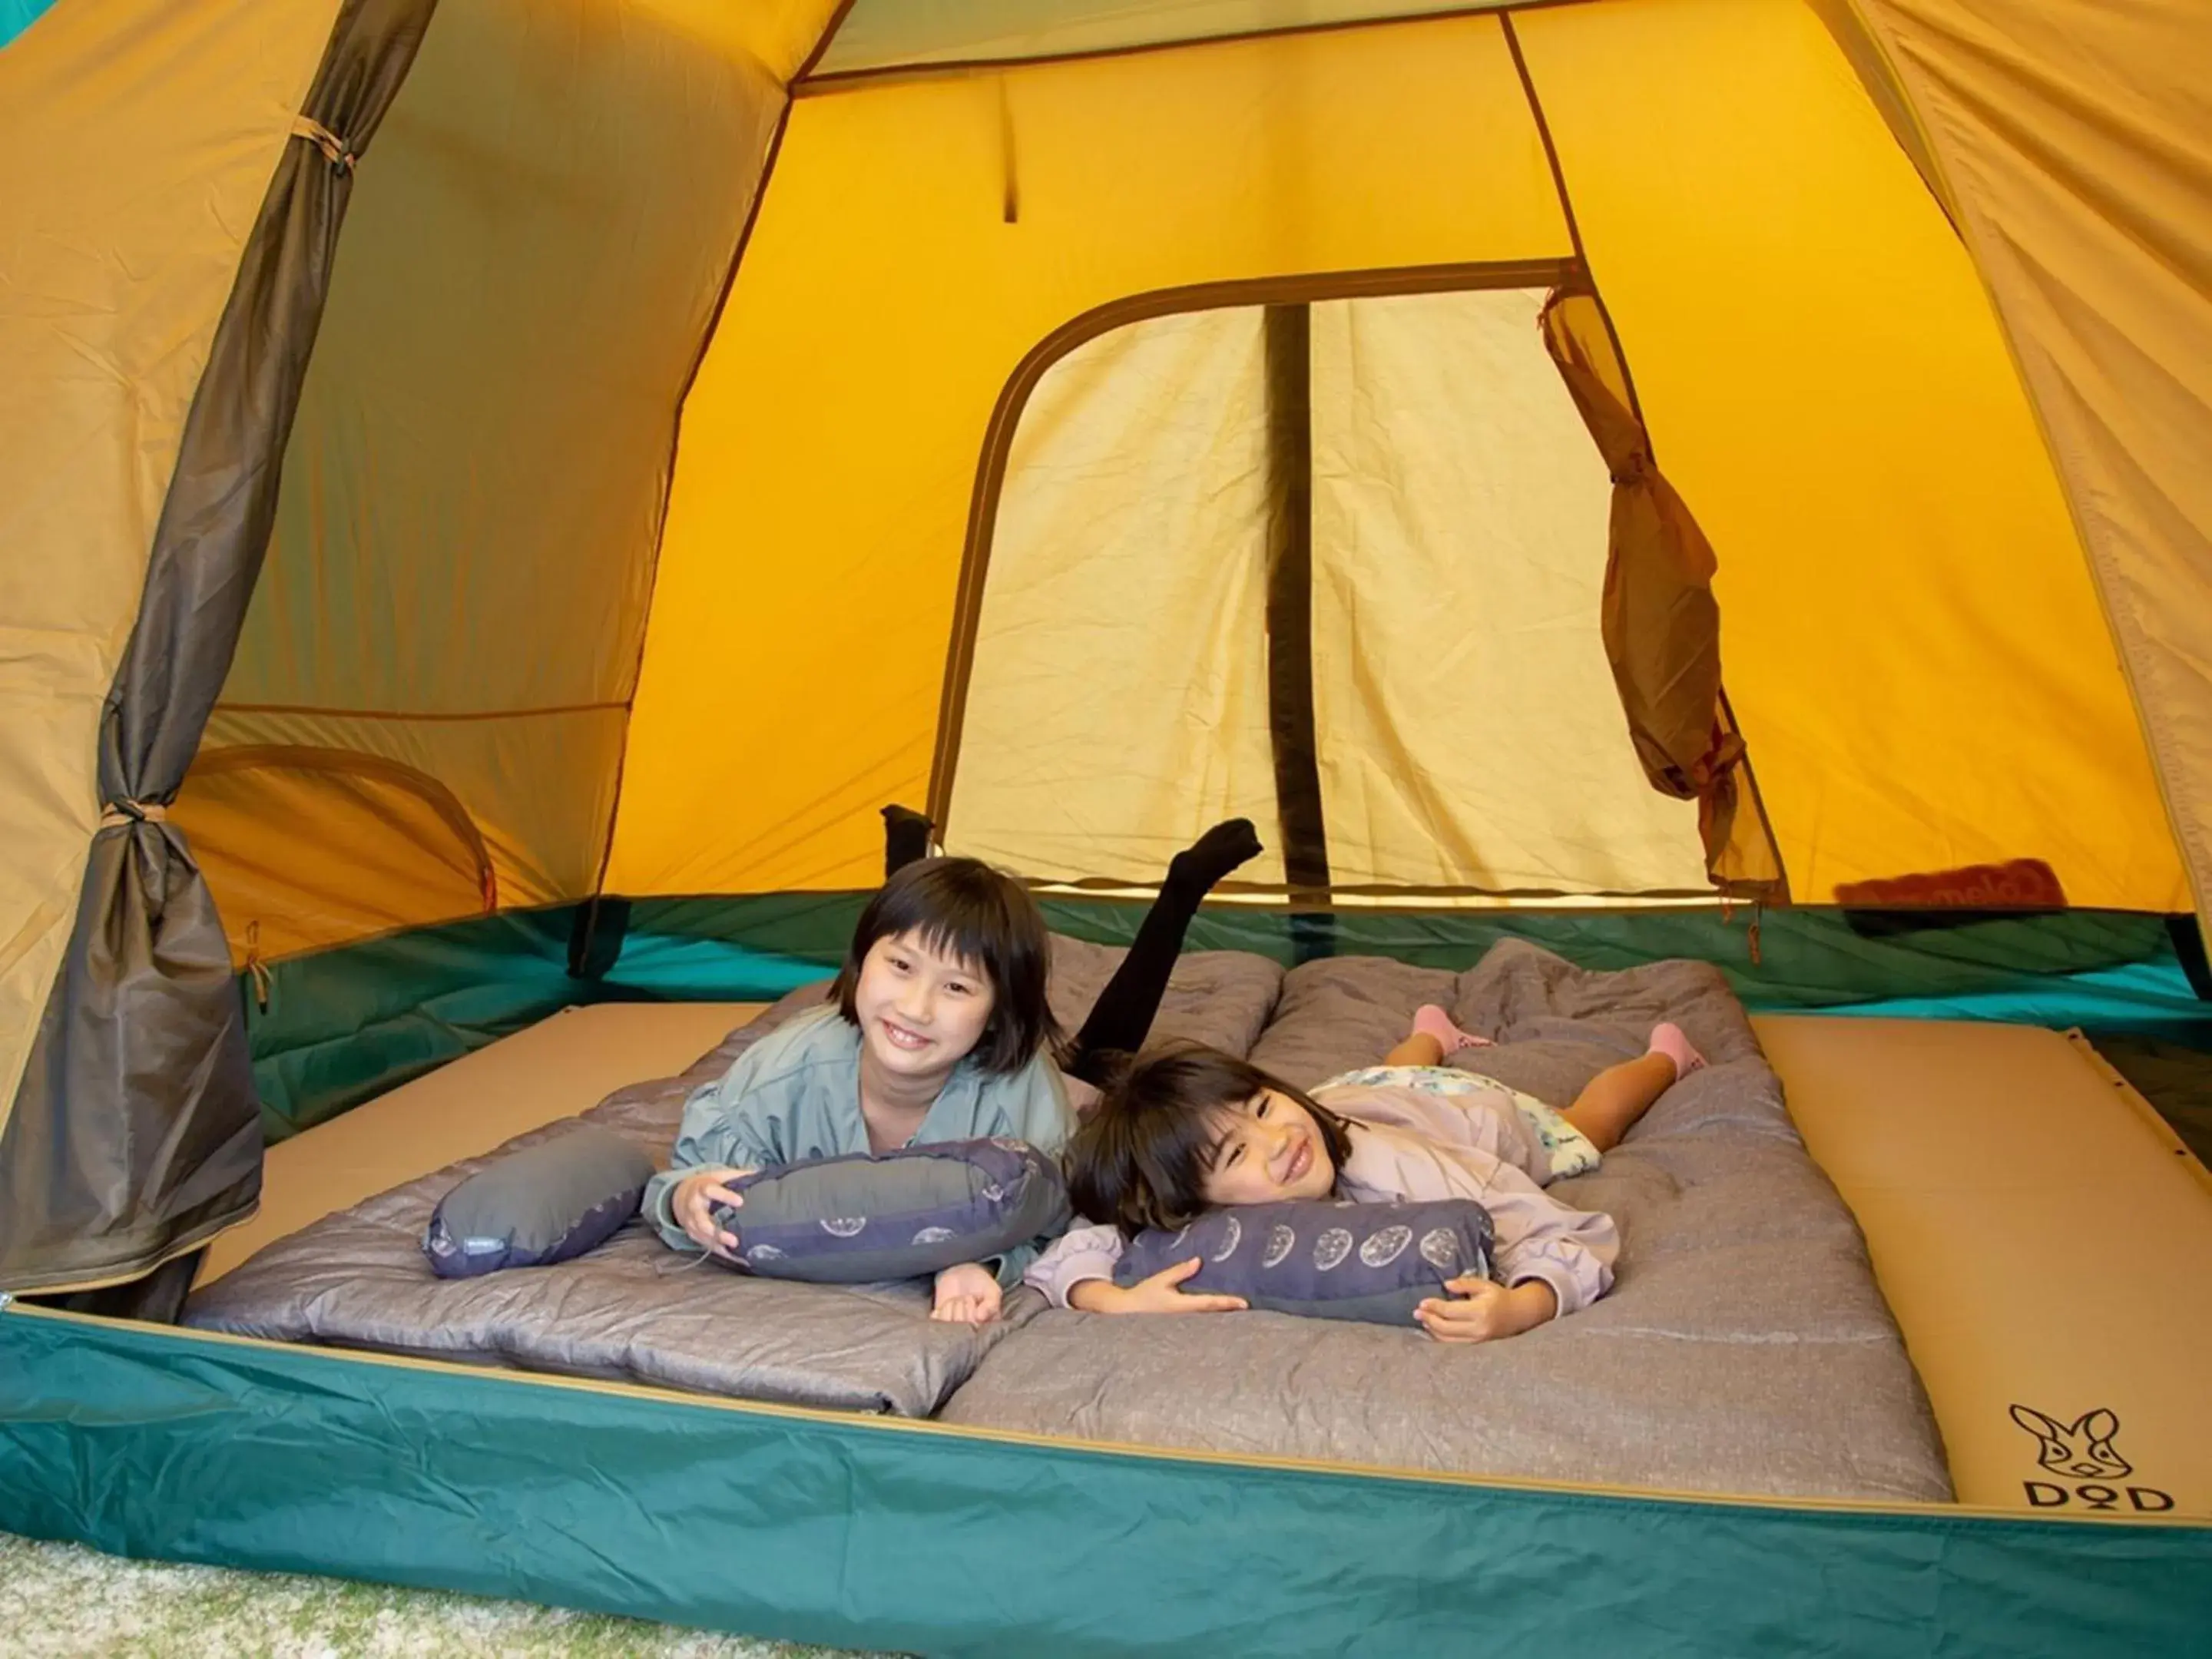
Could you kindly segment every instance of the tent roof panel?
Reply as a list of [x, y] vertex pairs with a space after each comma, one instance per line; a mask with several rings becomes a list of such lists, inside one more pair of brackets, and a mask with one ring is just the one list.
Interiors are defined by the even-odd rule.
[[927, 65], [1025, 60], [1496, 8], [1506, 0], [855, 0], [817, 68], [824, 76]]

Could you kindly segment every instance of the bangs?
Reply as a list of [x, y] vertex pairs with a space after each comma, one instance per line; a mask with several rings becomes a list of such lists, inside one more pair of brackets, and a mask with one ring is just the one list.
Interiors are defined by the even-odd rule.
[[887, 926], [880, 936], [896, 940], [910, 938], [928, 952], [988, 982], [994, 992], [999, 988], [982, 931], [979, 927], [962, 926], [957, 921], [942, 918], [930, 918], [913, 926]]
[[[928, 951], [988, 980], [994, 993], [1006, 989], [1008, 956], [1026, 930], [1010, 881], [979, 866], [975, 872], [922, 866], [908, 866], [919, 872], [915, 879], [886, 883], [864, 928], [869, 937], [862, 951], [879, 939], [912, 938]], [[941, 866], [952, 861], [932, 860]]]
[[1146, 1142], [1139, 1161], [1152, 1166], [1146, 1173], [1173, 1211], [1193, 1212], [1203, 1206], [1206, 1178], [1212, 1172], [1236, 1122], [1237, 1102], [1225, 1100], [1197, 1110], [1168, 1115]]
[[867, 955], [878, 940], [912, 938], [919, 947], [982, 980], [994, 999], [992, 1012], [972, 1056], [985, 1072], [1000, 1074], [1014, 1073], [1060, 1039], [1045, 994], [1049, 949], [1042, 916], [1028, 893], [1011, 878], [975, 860], [943, 857], [915, 861], [890, 876], [863, 912], [832, 995], [846, 1020], [858, 1024], [853, 999]]

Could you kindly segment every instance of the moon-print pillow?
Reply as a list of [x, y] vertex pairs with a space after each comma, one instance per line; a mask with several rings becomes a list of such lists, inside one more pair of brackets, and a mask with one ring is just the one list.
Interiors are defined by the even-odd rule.
[[717, 1206], [715, 1219], [739, 1238], [737, 1267], [757, 1275], [823, 1283], [860, 1283], [920, 1277], [962, 1263], [981, 1261], [1065, 1230], [1071, 1212], [1055, 1163], [1022, 1140], [994, 1138], [911, 1146], [882, 1155], [851, 1155], [783, 1166], [750, 1175], [730, 1184], [744, 1200], [742, 1206]]
[[1179, 1231], [1150, 1231], [1128, 1242], [1116, 1267], [1115, 1281], [1125, 1287], [1196, 1255], [1204, 1265], [1181, 1289], [1241, 1296], [1254, 1308], [1311, 1316], [1409, 1326], [1419, 1302], [1438, 1294], [1444, 1281], [1466, 1275], [1490, 1276], [1492, 1219], [1482, 1206], [1468, 1199], [1378, 1204], [1313, 1199], [1228, 1207], [1209, 1212]]
[[501, 1158], [458, 1184], [441, 1200], [426, 1229], [422, 1246], [434, 1272], [444, 1278], [471, 1277], [509, 1267], [548, 1265], [580, 1255], [609, 1237], [637, 1212], [654, 1168], [652, 1159], [627, 1138], [597, 1123], [578, 1122], [566, 1133]]

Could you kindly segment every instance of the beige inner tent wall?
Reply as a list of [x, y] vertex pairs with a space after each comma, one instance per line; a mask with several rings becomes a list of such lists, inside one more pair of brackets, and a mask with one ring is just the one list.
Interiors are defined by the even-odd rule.
[[[1605, 465], [1538, 333], [1547, 289], [1509, 286], [1312, 302], [1309, 305], [1313, 694], [1321, 788], [1335, 888], [1593, 893], [1708, 890], [1695, 805], [1656, 793], [1638, 764], [1598, 629], [1612, 490]], [[1271, 486], [1263, 307], [1244, 303], [1128, 324], [1078, 347], [1046, 373], [1021, 410], [1000, 497], [971, 667], [956, 704], [957, 765], [942, 829], [945, 845], [1044, 879], [1147, 881], [1206, 825], [1233, 813], [1273, 821], [1276, 784], [1269, 729], [1266, 598]], [[1280, 888], [1285, 878], [1278, 848], [1235, 879]]]
[[[969, 503], [996, 398], [1030, 349], [1091, 307], [1178, 284], [1462, 261], [1564, 258], [1573, 250], [1498, 17], [1480, 15], [801, 90], [748, 256], [689, 403], [618, 814], [609, 888], [639, 894], [866, 885], [878, 863], [877, 805], [925, 794]], [[1611, 0], [1524, 12], [1515, 19], [1598, 287], [1616, 319], [1661, 462], [1716, 546], [1727, 680], [1796, 894], [1823, 901], [1838, 883], [2033, 854], [2050, 861], [2075, 904], [2175, 908], [2187, 891], [2131, 706], [2056, 478], [1970, 258], [1816, 15], [1757, 0]]]
[[362, 169], [285, 467], [276, 528], [234, 662], [176, 814], [206, 865], [236, 955], [273, 957], [490, 908], [544, 904], [592, 892], [604, 860], [662, 514], [678, 404], [719, 300], [784, 100], [781, 82], [800, 28], [765, 40], [769, 64], [702, 9], [574, 0], [442, 0], [414, 67]]
[[[1264, 651], [1269, 482], [1262, 309], [1240, 307], [1159, 318], [1117, 329], [1079, 348], [1045, 374], [1024, 410], [1009, 461], [961, 728], [959, 763], [941, 835], [946, 848], [1044, 879], [1152, 878], [1206, 826], [1236, 814], [1270, 821], [1275, 793]], [[1239, 877], [1268, 884], [1284, 881], [1281, 849], [1272, 846]]]
[[1546, 289], [1510, 289], [1316, 304], [1312, 310], [1315, 714], [1334, 882], [1352, 886], [1626, 894], [1710, 891], [1695, 804], [1656, 793], [1638, 763], [1599, 629], [1613, 490], [1605, 464], [1538, 331]]
[[15, 1099], [24, 1060], [74, 920], [87, 850], [100, 818], [94, 767], [99, 714], [135, 619], [146, 562], [185, 417], [246, 240], [337, 11], [330, 1], [178, 8], [161, 0], [112, 0], [112, 4], [55, 6], [0, 53], [0, 1120]]

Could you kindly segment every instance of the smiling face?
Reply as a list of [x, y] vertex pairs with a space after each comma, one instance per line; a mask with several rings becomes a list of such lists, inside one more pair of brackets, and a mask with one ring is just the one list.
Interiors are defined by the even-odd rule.
[[853, 995], [854, 1013], [868, 1059], [888, 1073], [910, 1079], [946, 1075], [978, 1045], [995, 1007], [994, 988], [979, 964], [930, 949], [915, 931], [877, 939], [864, 958]]
[[1203, 1177], [1203, 1194], [1209, 1206], [1249, 1205], [1286, 1200], [1322, 1198], [1332, 1192], [1337, 1175], [1325, 1139], [1312, 1115], [1295, 1098], [1273, 1088], [1261, 1088], [1248, 1101], [1220, 1109], [1221, 1141]]

